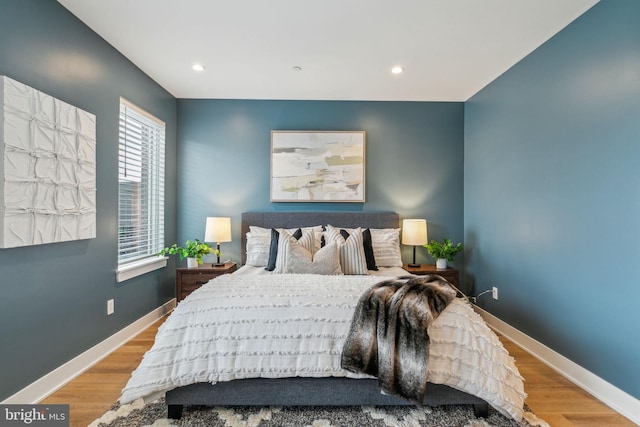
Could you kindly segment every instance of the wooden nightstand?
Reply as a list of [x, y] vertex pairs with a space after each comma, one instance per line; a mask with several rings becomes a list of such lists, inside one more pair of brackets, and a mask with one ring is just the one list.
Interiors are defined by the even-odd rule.
[[192, 292], [212, 279], [220, 275], [227, 274], [234, 272], [237, 267], [237, 263], [225, 263], [223, 266], [217, 267], [210, 264], [203, 264], [196, 268], [176, 268], [176, 297], [178, 302], [183, 299]]
[[412, 274], [419, 275], [436, 274], [441, 276], [458, 288], [458, 271], [455, 269], [449, 267], [443, 270], [436, 269], [435, 265], [427, 264], [429, 265], [422, 264], [418, 267], [411, 267], [405, 264], [403, 268]]

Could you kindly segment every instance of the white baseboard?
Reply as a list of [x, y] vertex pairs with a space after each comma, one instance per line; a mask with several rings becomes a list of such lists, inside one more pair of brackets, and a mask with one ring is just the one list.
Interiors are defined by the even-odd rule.
[[484, 319], [488, 325], [553, 369], [616, 411], [640, 426], [640, 400], [623, 391], [572, 361], [506, 323], [478, 306], [473, 306]]
[[94, 365], [168, 313], [176, 306], [176, 299], [174, 298], [116, 333], [73, 359], [52, 371], [3, 401], [2, 404], [36, 404], [81, 374]]

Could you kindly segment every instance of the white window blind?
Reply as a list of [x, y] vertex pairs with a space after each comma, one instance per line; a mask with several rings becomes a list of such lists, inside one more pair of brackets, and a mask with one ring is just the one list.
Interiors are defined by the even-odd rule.
[[164, 247], [164, 217], [165, 123], [149, 114], [127, 101], [121, 98], [120, 103], [119, 132], [119, 212], [118, 235], [118, 270], [154, 256]]

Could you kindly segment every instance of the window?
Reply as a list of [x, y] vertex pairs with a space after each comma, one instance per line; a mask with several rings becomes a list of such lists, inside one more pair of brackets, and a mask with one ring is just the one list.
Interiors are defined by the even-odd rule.
[[164, 193], [165, 123], [161, 121], [127, 101], [121, 98], [120, 103], [119, 132], [119, 210], [118, 233], [118, 263], [117, 280], [122, 281], [161, 267], [166, 266], [166, 259], [155, 256], [164, 246]]

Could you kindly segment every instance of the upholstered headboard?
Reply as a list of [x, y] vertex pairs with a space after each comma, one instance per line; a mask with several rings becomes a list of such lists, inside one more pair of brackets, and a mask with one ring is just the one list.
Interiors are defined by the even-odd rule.
[[359, 227], [374, 228], [400, 228], [399, 214], [391, 212], [246, 212], [241, 215], [242, 222], [241, 226], [242, 258], [242, 264], [244, 265], [246, 261], [246, 234], [249, 230], [249, 226], [252, 225], [267, 228], [281, 228], [306, 227], [330, 224], [336, 227], [351, 228]]

